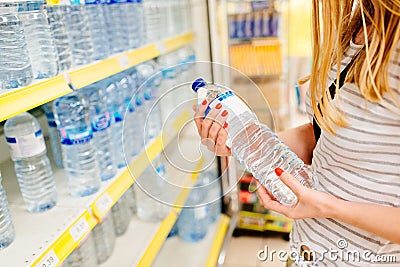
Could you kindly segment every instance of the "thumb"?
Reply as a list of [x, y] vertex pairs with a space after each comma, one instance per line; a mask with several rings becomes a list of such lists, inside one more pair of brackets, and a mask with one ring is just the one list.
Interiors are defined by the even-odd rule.
[[289, 173], [285, 171], [280, 168], [276, 168], [275, 171], [276, 174], [287, 187], [292, 190], [292, 191], [297, 197], [300, 192], [302, 187], [302, 186], [300, 182], [292, 175]]

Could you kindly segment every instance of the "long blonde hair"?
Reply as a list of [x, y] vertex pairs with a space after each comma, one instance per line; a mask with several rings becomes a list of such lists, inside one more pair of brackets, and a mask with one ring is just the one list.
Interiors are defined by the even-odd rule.
[[[377, 102], [381, 101], [385, 92], [393, 96], [388, 83], [388, 70], [391, 56], [399, 43], [400, 35], [400, 0], [313, 0], [313, 54], [312, 73], [310, 77], [311, 102], [316, 120], [321, 128], [330, 133], [335, 133], [335, 126], [347, 126], [343, 112], [329, 104], [331, 98], [327, 84], [329, 70], [336, 65], [338, 70], [336, 79], [339, 80], [340, 70], [340, 64], [344, 51], [359, 29], [363, 29], [365, 41], [365, 46], [350, 69], [345, 81], [355, 83], [366, 100]], [[371, 31], [367, 31], [367, 25], [371, 27]], [[336, 93], [339, 88], [336, 83]]]

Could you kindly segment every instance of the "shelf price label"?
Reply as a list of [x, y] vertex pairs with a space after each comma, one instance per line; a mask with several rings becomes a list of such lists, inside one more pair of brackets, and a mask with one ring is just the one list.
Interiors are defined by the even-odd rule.
[[125, 69], [130, 67], [131, 65], [128, 55], [125, 53], [118, 56], [118, 61], [121, 68]]
[[109, 194], [108, 193], [104, 193], [96, 202], [96, 205], [98, 210], [101, 214], [102, 215], [108, 211], [111, 207], [113, 205], [113, 201]]
[[168, 49], [164, 42], [158, 42], [154, 45], [156, 45], [157, 49], [158, 50], [160, 54], [164, 54], [164, 53], [168, 52]]
[[59, 261], [60, 262], [54, 251], [55, 250], [50, 250], [42, 259], [39, 263], [34, 266], [37, 267], [53, 267], [58, 266]]
[[86, 219], [87, 218], [81, 217], [70, 229], [70, 233], [75, 242], [78, 242], [86, 233], [90, 231], [90, 226]]

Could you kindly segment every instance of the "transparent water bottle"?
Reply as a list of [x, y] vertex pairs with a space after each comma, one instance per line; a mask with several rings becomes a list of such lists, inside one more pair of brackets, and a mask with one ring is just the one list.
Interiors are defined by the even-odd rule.
[[135, 214], [136, 214], [137, 210], [136, 203], [136, 197], [134, 189], [134, 184], [130, 187], [129, 187], [125, 194], [127, 197], [128, 201], [128, 205], [132, 215]]
[[207, 234], [209, 226], [209, 218], [208, 218], [210, 209], [209, 205], [205, 203], [206, 193], [202, 184], [196, 184], [190, 193], [184, 207], [182, 209], [177, 222], [178, 233], [182, 240], [189, 242], [196, 242], [202, 240]]
[[63, 163], [67, 178], [68, 188], [71, 195], [81, 197], [90, 195], [98, 191], [100, 184], [100, 176], [96, 156], [96, 151], [93, 139], [93, 135], [89, 117], [89, 107], [81, 94], [74, 92], [54, 101], [53, 106], [53, 110], [59, 133], [61, 139], [61, 143], [63, 159]]
[[46, 148], [41, 128], [36, 118], [26, 112], [24, 112], [7, 120], [4, 126], [4, 132], [8, 146], [10, 151], [11, 157], [14, 162], [14, 167], [18, 180], [19, 185], [27, 210], [32, 213], [43, 212], [55, 206], [57, 201], [57, 193], [52, 170], [46, 152]]
[[103, 7], [99, 0], [85, 0], [85, 10], [88, 17], [89, 26], [93, 45], [94, 54], [93, 55], [94, 60], [101, 60], [106, 58], [111, 55], [111, 45], [109, 41], [107, 29], [106, 22], [104, 15]]
[[76, 0], [70, 0], [71, 4], [61, 5], [63, 13], [64, 24], [66, 25], [70, 46], [71, 46], [73, 67], [75, 67], [88, 64], [94, 61], [94, 55], [93, 44], [90, 30], [88, 17], [85, 10], [85, 6], [81, 4]]
[[12, 243], [15, 238], [15, 232], [10, 212], [7, 199], [6, 196], [5, 191], [2, 185], [2, 181], [1, 172], [0, 174], [0, 250], [1, 250], [7, 247]]
[[145, 43], [152, 43], [158, 41], [163, 34], [161, 30], [163, 28], [161, 24], [162, 19], [161, 17], [163, 12], [160, 10], [159, 1], [155, 0], [147, 0], [143, 2], [144, 19], [145, 29]]
[[131, 210], [129, 204], [129, 197], [131, 197], [131, 195], [127, 195], [127, 193], [125, 193], [115, 204], [112, 208], [111, 211], [114, 227], [114, 229], [116, 236], [120, 236], [124, 234], [128, 228], [129, 225], [131, 220], [132, 215]]
[[92, 230], [96, 253], [97, 263], [100, 264], [106, 261], [112, 254], [115, 244], [116, 239], [114, 227], [110, 212], [102, 220], [102, 222], [96, 225]]
[[62, 11], [60, 5], [49, 5], [47, 8], [47, 13], [53, 40], [56, 48], [58, 59], [58, 71], [62, 72], [66, 71], [70, 69], [72, 65], [72, 58], [71, 47], [69, 41], [67, 32], [63, 17]]
[[49, 133], [50, 143], [52, 151], [54, 162], [58, 168], [63, 168], [62, 155], [61, 144], [61, 140], [58, 132], [57, 125], [54, 118], [53, 107], [53, 101], [47, 103], [43, 105], [42, 106], [45, 112], [48, 124], [49, 129]]
[[231, 149], [233, 154], [253, 175], [281, 203], [287, 205], [294, 205], [297, 201], [297, 197], [276, 175], [274, 171], [277, 166], [291, 173], [300, 183], [309, 188], [316, 188], [318, 182], [316, 177], [312, 172], [309, 166], [305, 165], [299, 157], [294, 153], [265, 125], [259, 123], [255, 114], [230, 90], [221, 86], [206, 83], [201, 77], [192, 84], [192, 89], [197, 92], [199, 101], [202, 101], [205, 97], [210, 103], [205, 115], [212, 108], [220, 102], [229, 113], [227, 121], [229, 126], [229, 134], [227, 144]]
[[0, 89], [12, 89], [28, 85], [33, 81], [33, 75], [29, 54], [26, 43], [24, 31], [22, 23], [17, 15], [18, 7], [17, 2], [0, 2], [0, 48], [2, 52], [0, 59]]
[[217, 172], [209, 170], [204, 172], [199, 175], [198, 180], [199, 178], [199, 183], [203, 186], [207, 193], [206, 195], [205, 202], [210, 208], [209, 212], [209, 216], [210, 223], [214, 223], [218, 218], [221, 212], [222, 206], [221, 200], [222, 196], [221, 186]]
[[22, 0], [18, 2], [18, 15], [23, 24], [26, 42], [31, 62], [34, 79], [43, 79], [52, 77], [56, 75], [58, 71], [58, 63], [57, 53], [53, 41], [47, 16], [45, 11], [46, 7], [46, 2], [43, 0]]
[[89, 233], [85, 238], [85, 239], [80, 242], [79, 247], [75, 248], [73, 251], [67, 258], [64, 262], [64, 267], [96, 267], [97, 265], [95, 246], [94, 241], [92, 235], [92, 233]]
[[135, 5], [136, 16], [136, 22], [138, 31], [137, 32], [138, 47], [143, 46], [145, 42], [146, 27], [145, 22], [144, 14], [143, 1], [141, 0], [134, 0], [134, 3], [131, 4]]
[[113, 151], [111, 123], [111, 117], [107, 105], [107, 101], [105, 91], [101, 86], [101, 83], [95, 83], [95, 84], [88, 86], [83, 89], [83, 93], [85, 96], [89, 106], [89, 112], [93, 134], [93, 138], [96, 151], [96, 155], [102, 182], [112, 178], [115, 174], [117, 169], [113, 159], [114, 152]]
[[104, 5], [104, 11], [107, 27], [108, 34], [110, 41], [112, 47], [111, 48], [112, 53], [118, 53], [129, 50], [129, 38], [127, 38], [126, 22], [124, 19], [126, 11], [126, 0], [107, 0], [106, 5]]

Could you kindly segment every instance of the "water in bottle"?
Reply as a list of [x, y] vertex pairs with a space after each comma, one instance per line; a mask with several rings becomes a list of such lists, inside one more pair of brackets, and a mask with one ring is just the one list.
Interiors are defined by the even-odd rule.
[[64, 22], [62, 11], [60, 5], [49, 5], [47, 8], [47, 13], [51, 31], [53, 40], [54, 40], [54, 44], [56, 48], [58, 59], [58, 70], [60, 73], [66, 71], [70, 69], [72, 65], [72, 56], [71, 47], [69, 42], [68, 37], [66, 26]]
[[136, 203], [136, 198], [134, 188], [135, 185], [134, 184], [130, 187], [129, 187], [125, 194], [127, 197], [128, 201], [128, 205], [132, 215], [135, 214], [136, 214], [137, 210]]
[[155, 0], [147, 0], [143, 2], [144, 19], [145, 29], [145, 43], [153, 43], [159, 40], [161, 35], [162, 36], [164, 35], [161, 31], [162, 27], [161, 22], [161, 14], [163, 13], [160, 9], [160, 5], [159, 1]]
[[45, 211], [55, 206], [57, 201], [57, 193], [54, 179], [50, 163], [46, 153], [46, 148], [41, 128], [36, 118], [26, 112], [24, 112], [7, 120], [4, 126], [4, 131], [7, 143], [10, 151], [11, 157], [14, 162], [14, 167], [18, 180], [19, 185], [27, 210], [34, 213]]
[[209, 217], [208, 219], [210, 209], [209, 205], [205, 203], [206, 193], [202, 184], [196, 184], [190, 193], [184, 207], [182, 209], [177, 222], [178, 229], [178, 233], [181, 239], [188, 242], [196, 242], [201, 240], [207, 235], [209, 224]]
[[107, 105], [107, 101], [105, 91], [101, 86], [101, 83], [96, 83], [86, 87], [82, 90], [89, 106], [89, 113], [93, 134], [93, 139], [96, 150], [96, 156], [102, 181], [106, 181], [114, 176], [116, 172], [116, 167], [113, 161], [113, 151], [111, 125], [111, 117]]
[[143, 1], [141, 0], [135, 0], [133, 4], [136, 6], [136, 20], [138, 32], [137, 31], [138, 46], [143, 46], [145, 43], [145, 37], [146, 31], [145, 26], [146, 28], [144, 14]]
[[24, 27], [25, 38], [31, 62], [34, 79], [43, 79], [52, 77], [56, 75], [58, 71], [57, 61], [58, 63], [57, 53], [54, 45], [46, 12], [45, 13], [46, 3], [44, 0], [22, 0], [18, 2], [18, 15]]
[[266, 187], [281, 204], [292, 205], [297, 202], [297, 197], [275, 174], [274, 169], [279, 167], [289, 172], [305, 186], [309, 188], [316, 188], [318, 182], [316, 177], [308, 166], [304, 164], [300, 158], [294, 153], [265, 125], [259, 123], [256, 116], [243, 101], [239, 98], [230, 90], [221, 86], [206, 83], [201, 77], [192, 84], [192, 88], [198, 95], [198, 100], [207, 99], [210, 104], [205, 115], [207, 114], [209, 110], [220, 102], [229, 113], [227, 121], [229, 126], [227, 146], [231, 148], [233, 154], [253, 175], [260, 183]]
[[16, 2], [0, 2], [0, 48], [2, 52], [0, 59], [0, 89], [12, 89], [28, 85], [33, 81], [33, 75], [29, 55], [25, 39], [24, 29], [23, 28], [22, 23], [17, 15], [18, 6]]
[[127, 22], [124, 17], [127, 11], [126, 8], [126, 0], [107, 0], [106, 5], [104, 5], [104, 13], [107, 27], [108, 35], [111, 45], [111, 49], [112, 53], [118, 53], [129, 50], [129, 39], [127, 36], [127, 32], [128, 32], [125, 28]]
[[83, 97], [80, 93], [74, 92], [54, 101], [53, 106], [53, 110], [59, 133], [61, 139], [61, 143], [63, 159], [63, 163], [67, 178], [68, 188], [71, 195], [81, 197], [90, 195], [98, 191], [100, 184], [100, 175], [96, 158], [96, 151], [93, 139], [93, 134], [90, 122], [88, 105]]
[[88, 17], [85, 10], [85, 6], [74, 0], [70, 0], [72, 4], [60, 5], [63, 12], [64, 25], [66, 25], [69, 41], [71, 47], [72, 55], [72, 62], [75, 67], [88, 64], [94, 61], [93, 54], [94, 56], [93, 44], [90, 30]]
[[94, 60], [101, 60], [106, 58], [111, 55], [111, 44], [109, 41], [105, 18], [104, 15], [103, 6], [99, 0], [85, 0], [85, 9], [88, 19], [91, 36], [93, 44], [93, 49], [94, 53], [93, 56]]
[[2, 185], [2, 178], [0, 173], [0, 250], [1, 250], [7, 247], [12, 243], [15, 238], [15, 232], [10, 212], [7, 199], [6, 196], [5, 191]]
[[102, 222], [96, 225], [92, 230], [96, 253], [97, 263], [100, 264], [106, 261], [112, 254], [115, 244], [116, 239], [114, 227], [110, 212], [102, 220]]
[[124, 234], [128, 228], [132, 215], [130, 207], [129, 199], [132, 195], [127, 195], [127, 191], [115, 204], [112, 208], [111, 211], [114, 227], [114, 229], [116, 236], [120, 236]]
[[63, 168], [62, 155], [61, 144], [61, 140], [58, 132], [57, 125], [54, 118], [53, 107], [53, 101], [52, 101], [42, 105], [42, 107], [45, 112], [48, 124], [49, 130], [50, 146], [51, 144], [52, 153], [54, 161], [57, 167], [62, 168]]
[[203, 186], [207, 193], [206, 196], [205, 203], [209, 205], [210, 208], [209, 213], [209, 217], [210, 223], [214, 223], [218, 218], [221, 212], [221, 197], [222, 199], [221, 185], [217, 171], [208, 170], [201, 173], [198, 178], [200, 184]]
[[67, 258], [64, 262], [64, 266], [62, 267], [96, 267], [97, 265], [95, 246], [93, 238], [91, 233], [89, 233], [80, 243], [78, 247], [73, 250], [73, 251]]

